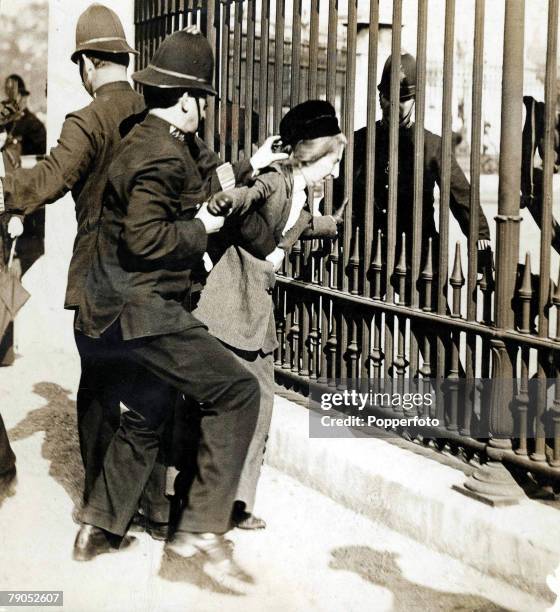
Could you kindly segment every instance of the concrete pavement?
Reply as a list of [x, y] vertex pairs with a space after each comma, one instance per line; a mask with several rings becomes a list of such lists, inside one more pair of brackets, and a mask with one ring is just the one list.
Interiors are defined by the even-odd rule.
[[275, 611], [450, 610], [544, 610], [550, 602], [538, 599], [513, 586], [483, 574], [446, 555], [433, 552], [417, 542], [348, 509], [281, 472], [265, 466], [257, 504], [257, 513], [267, 519], [269, 526], [264, 532], [231, 532], [239, 561], [256, 581], [246, 594], [228, 592], [205, 576], [197, 564], [163, 552], [163, 545], [140, 533], [135, 547], [127, 551], [101, 556], [89, 563], [72, 562], [71, 551], [76, 528], [71, 519], [72, 506], [79, 494], [81, 471], [75, 428], [75, 393], [78, 376], [77, 358], [72, 352], [46, 352], [44, 348], [19, 358], [12, 367], [0, 369], [1, 408], [18, 460], [19, 477], [15, 495], [4, 500], [0, 508], [0, 589], [64, 590], [64, 609], [73, 612], [90, 611], [141, 612], [186, 610], [205, 611], [267, 610]]

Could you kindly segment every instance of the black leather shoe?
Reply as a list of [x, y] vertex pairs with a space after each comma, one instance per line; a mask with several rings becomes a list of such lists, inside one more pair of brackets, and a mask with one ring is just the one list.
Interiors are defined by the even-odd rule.
[[75, 540], [73, 551], [73, 559], [77, 561], [88, 561], [103, 553], [116, 552], [128, 547], [136, 541], [135, 538], [127, 537], [121, 538], [102, 529], [85, 523], [79, 530]]
[[153, 521], [147, 519], [145, 529], [148, 534], [155, 540], [164, 541], [168, 539], [169, 533], [169, 523], [161, 523]]
[[160, 541], [164, 541], [168, 539], [169, 531], [169, 524], [153, 521], [138, 512], [134, 516], [129, 527], [129, 531], [136, 532], [146, 532], [154, 539]]

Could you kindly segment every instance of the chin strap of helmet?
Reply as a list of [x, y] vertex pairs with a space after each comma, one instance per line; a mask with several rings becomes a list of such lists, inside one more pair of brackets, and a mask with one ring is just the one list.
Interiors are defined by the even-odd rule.
[[202, 119], [200, 105], [200, 98], [197, 96], [195, 99], [198, 117], [198, 126], [200, 126]]
[[415, 106], [415, 100], [414, 102], [411, 106], [408, 113], [401, 119], [399, 124], [401, 126], [399, 127], [403, 127], [407, 128], [411, 126], [413, 122], [413, 118]]

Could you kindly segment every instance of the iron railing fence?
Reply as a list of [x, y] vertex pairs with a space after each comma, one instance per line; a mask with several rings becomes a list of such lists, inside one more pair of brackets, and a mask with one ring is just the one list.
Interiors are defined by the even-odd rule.
[[[472, 78], [469, 125], [470, 159], [469, 227], [466, 236], [456, 241], [449, 211], [452, 194], [453, 150], [452, 120], [456, 16], [456, 0], [445, 0], [439, 201], [436, 205], [437, 232], [427, 242], [423, 235], [425, 152], [425, 130], [429, 1], [418, 0], [415, 11], [417, 79], [412, 167], [399, 167], [399, 127], [397, 115], [400, 64], [392, 63], [386, 211], [380, 211], [375, 200], [378, 108], [379, 7], [385, 0], [368, 2], [368, 70], [356, 73], [356, 44], [364, 29], [358, 27], [358, 0], [228, 0], [201, 2], [181, 0], [136, 0], [136, 45], [140, 51], [139, 66], [144, 66], [165, 34], [197, 22], [216, 50], [216, 79], [220, 98], [209, 100], [204, 138], [224, 156], [235, 159], [278, 128], [284, 109], [308, 98], [327, 98], [338, 108], [348, 143], [345, 153], [343, 191], [349, 202], [339, 240], [299, 242], [278, 276], [275, 296], [279, 347], [275, 354], [277, 378], [285, 384], [305, 391], [310, 381], [334, 387], [340, 379], [389, 380], [400, 389], [412, 379], [472, 381], [472, 393], [456, 393], [450, 401], [436, 407], [442, 425], [422, 441], [495, 467], [503, 461], [515, 464], [541, 482], [559, 484], [560, 468], [560, 284], [551, 281], [553, 225], [552, 202], [555, 153], [558, 0], [549, 0], [546, 69], [542, 184], [538, 265], [528, 243], [520, 241], [520, 227], [531, 223], [520, 208], [525, 0], [506, 0], [504, 29], [495, 35], [503, 38], [502, 109], [497, 210], [485, 205], [492, 228], [495, 266], [478, 270], [477, 247], [483, 142], [482, 105], [485, 81], [485, 0], [472, 0]], [[413, 175], [413, 191], [408, 205], [412, 219], [410, 235], [401, 235], [397, 207], [402, 173]], [[367, 95], [367, 127], [364, 151], [354, 150], [356, 96]], [[403, 1], [393, 0], [391, 53], [400, 54]], [[477, 379], [512, 380], [513, 384], [481, 400]], [[364, 202], [354, 200], [357, 154], [365, 168]], [[331, 183], [325, 187], [324, 213], [332, 212], [337, 188]], [[534, 399], [529, 390], [532, 378], [542, 382]], [[487, 421], [490, 435], [480, 436], [480, 422]], [[386, 215], [385, 226], [375, 220], [380, 214]], [[498, 492], [500, 483], [488, 486]]]

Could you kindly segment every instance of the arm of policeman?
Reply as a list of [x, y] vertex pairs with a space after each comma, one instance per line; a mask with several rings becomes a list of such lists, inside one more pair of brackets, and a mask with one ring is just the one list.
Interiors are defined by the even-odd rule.
[[7, 209], [26, 214], [30, 214], [42, 206], [54, 202], [59, 199], [75, 185], [87, 172], [95, 156], [96, 147], [93, 134], [84, 117], [78, 114], [72, 114], [67, 116], [62, 128], [58, 143], [42, 161], [32, 168], [28, 169], [17, 169], [7, 175], [4, 182], [4, 190], [8, 196], [7, 203]]
[[182, 263], [187, 267], [201, 258], [207, 247], [207, 232], [204, 223], [199, 219], [177, 219], [176, 196], [182, 190], [184, 179], [184, 168], [182, 160], [178, 158], [159, 159], [156, 163], [143, 168], [135, 175], [128, 199], [128, 208], [123, 223], [122, 239], [130, 252], [139, 258], [150, 261], [159, 261], [171, 263]]

